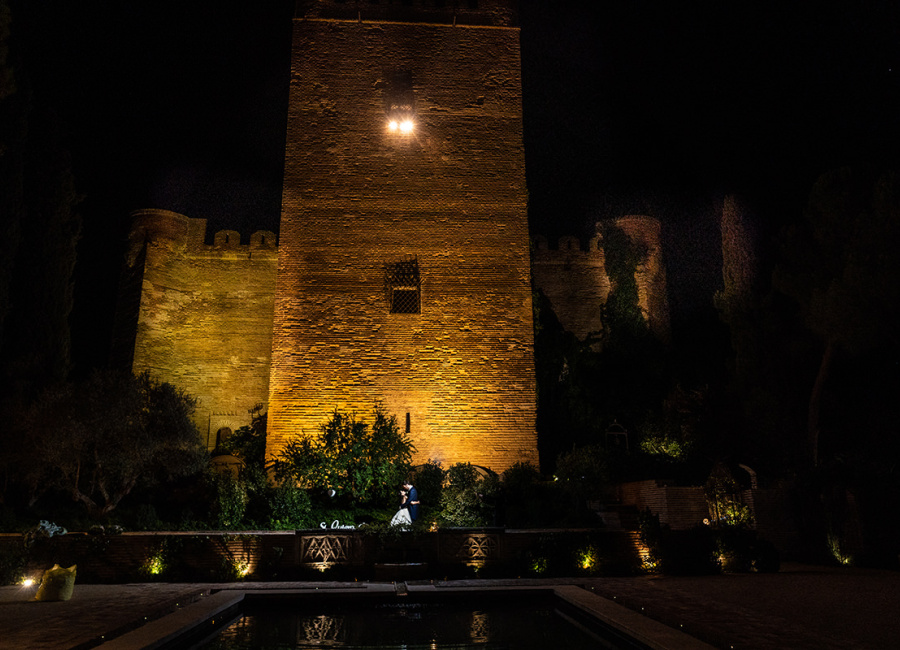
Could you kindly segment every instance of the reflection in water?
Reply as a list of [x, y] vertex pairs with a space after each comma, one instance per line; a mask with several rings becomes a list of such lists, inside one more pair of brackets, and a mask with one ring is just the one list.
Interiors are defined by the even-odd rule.
[[490, 617], [487, 613], [480, 611], [476, 611], [472, 613], [470, 638], [473, 643], [486, 643], [490, 637], [490, 624], [489, 626]]
[[343, 632], [344, 617], [340, 616], [319, 615], [311, 617], [299, 617], [303, 634], [297, 637], [297, 643], [309, 641], [317, 642], [320, 645], [327, 643], [338, 646], [345, 641], [345, 636]]
[[393, 650], [460, 650], [469, 648], [483, 650], [514, 649], [531, 650], [557, 647], [575, 650], [596, 649], [597, 640], [567, 623], [548, 606], [528, 604], [493, 604], [486, 608], [473, 609], [462, 605], [402, 603], [381, 604], [368, 607], [320, 606], [311, 612], [309, 602], [291, 605], [266, 603], [251, 607], [243, 616], [204, 647], [212, 650], [342, 648]]

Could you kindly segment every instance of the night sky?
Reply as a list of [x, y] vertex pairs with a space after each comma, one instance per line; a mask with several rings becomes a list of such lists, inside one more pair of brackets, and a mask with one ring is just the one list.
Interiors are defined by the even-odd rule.
[[[673, 307], [685, 320], [710, 301], [718, 267], [715, 210], [725, 192], [738, 194], [758, 217], [764, 235], [798, 214], [812, 182], [821, 171], [846, 164], [900, 167], [900, 3], [883, 0], [864, 2], [592, 2], [525, 0], [521, 11], [525, 134], [532, 229], [552, 237], [562, 234], [586, 235], [598, 218], [638, 212], [660, 217], [666, 228]], [[103, 363], [112, 316], [111, 307], [130, 210], [155, 206], [210, 220], [209, 233], [226, 228], [249, 232], [278, 228], [293, 1], [283, 0], [237, 4], [198, 0], [119, 3], [97, 0], [13, 0], [13, 30], [20, 70], [28, 75], [37, 103], [55, 110], [72, 156], [85, 226], [77, 273], [77, 303], [74, 318], [76, 363]]]

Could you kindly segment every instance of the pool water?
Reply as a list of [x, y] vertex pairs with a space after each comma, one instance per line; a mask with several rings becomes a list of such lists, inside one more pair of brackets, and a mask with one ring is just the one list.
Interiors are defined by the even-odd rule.
[[309, 648], [435, 650], [475, 648], [482, 649], [531, 649], [562, 648], [569, 650], [594, 649], [598, 647], [598, 638], [569, 622], [548, 603], [494, 602], [489, 604], [477, 603], [477, 607], [463, 603], [421, 603], [396, 601], [362, 606], [329, 605], [313, 609], [310, 604], [259, 603], [246, 605], [242, 615], [202, 647], [207, 650], [266, 649], [305, 649]]

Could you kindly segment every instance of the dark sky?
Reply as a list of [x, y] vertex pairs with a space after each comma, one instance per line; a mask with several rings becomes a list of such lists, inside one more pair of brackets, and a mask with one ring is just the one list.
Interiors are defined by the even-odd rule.
[[[586, 234], [596, 219], [628, 213], [652, 214], [664, 220], [676, 259], [670, 259], [670, 280], [708, 294], [693, 281], [698, 273], [715, 282], [714, 211], [724, 192], [741, 195], [768, 227], [796, 216], [812, 180], [823, 170], [846, 164], [897, 167], [900, 142], [900, 3], [886, 0], [863, 2], [711, 2], [525, 0], [521, 9], [525, 132], [532, 227], [549, 235]], [[247, 235], [256, 229], [278, 229], [293, 0], [238, 3], [192, 0], [122, 3], [103, 0], [12, 0], [14, 36], [38, 101], [55, 109], [67, 138], [84, 204], [85, 233], [79, 258], [76, 330], [109, 328], [104, 310], [113, 295], [130, 210], [157, 206], [210, 220], [210, 231], [231, 227]], [[86, 339], [75, 347], [84, 360], [106, 353]]]

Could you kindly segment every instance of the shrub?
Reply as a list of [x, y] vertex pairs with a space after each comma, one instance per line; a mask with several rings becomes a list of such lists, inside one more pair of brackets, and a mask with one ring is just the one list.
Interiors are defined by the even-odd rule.
[[419, 499], [421, 503], [419, 521], [431, 523], [439, 517], [441, 507], [443, 486], [446, 472], [438, 461], [430, 460], [415, 470], [414, 483], [419, 494]]
[[729, 572], [777, 572], [780, 567], [779, 553], [773, 544], [767, 540], [760, 539], [755, 531], [743, 527], [731, 526], [727, 526], [716, 529], [716, 546], [719, 560], [722, 570]]
[[581, 447], [567, 453], [561, 454], [557, 460], [557, 475], [561, 483], [569, 490], [587, 499], [600, 497], [610, 482], [609, 453], [602, 445], [595, 444]]
[[329, 420], [323, 424], [317, 436], [303, 436], [289, 441], [276, 458], [274, 467], [278, 477], [303, 487], [324, 492], [334, 490], [341, 500], [354, 506], [377, 503], [384, 507], [395, 501], [395, 489], [408, 473], [414, 447], [410, 439], [400, 431], [395, 416], [386, 414], [380, 405], [376, 404], [372, 427], [352, 413], [346, 413], [336, 409]]
[[641, 543], [647, 548], [647, 557], [644, 563], [644, 569], [649, 570], [654, 570], [659, 568], [661, 554], [662, 534], [662, 529], [658, 515], [652, 513], [649, 508], [646, 508], [639, 513], [639, 527]]
[[248, 495], [245, 482], [226, 473], [222, 474], [210, 473], [209, 479], [214, 492], [214, 500], [212, 506], [212, 518], [211, 523], [214, 528], [227, 530], [240, 528], [243, 524], [248, 502]]
[[489, 525], [495, 522], [494, 517], [497, 497], [499, 493], [500, 482], [496, 475], [485, 477], [481, 476], [475, 467], [468, 463], [457, 463], [449, 468], [447, 472], [448, 485], [443, 488], [441, 496], [441, 510], [440, 519], [445, 525], [464, 527]]
[[268, 493], [269, 514], [268, 519], [268, 528], [276, 530], [285, 530], [307, 528], [314, 526], [311, 517], [311, 502], [307, 491], [285, 484], [269, 488]]
[[525, 528], [530, 527], [547, 527], [555, 524], [565, 517], [565, 512], [560, 503], [567, 503], [569, 499], [561, 499], [559, 484], [545, 482], [536, 468], [529, 463], [517, 463], [505, 471], [502, 476], [502, 495], [503, 511], [500, 518], [501, 523], [511, 527]]

